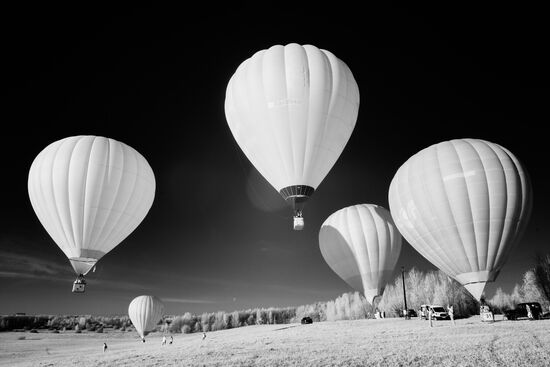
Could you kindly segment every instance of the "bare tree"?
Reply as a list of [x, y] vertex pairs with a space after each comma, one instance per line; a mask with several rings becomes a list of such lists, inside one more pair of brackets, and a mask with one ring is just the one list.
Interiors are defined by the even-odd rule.
[[512, 309], [516, 303], [512, 300], [512, 296], [506, 293], [499, 287], [496, 291], [494, 295], [489, 301], [490, 305], [495, 309], [495, 311], [501, 312]]
[[541, 253], [537, 253], [535, 257], [535, 266], [533, 270], [535, 276], [535, 280], [542, 294], [550, 304], [550, 254], [542, 255]]

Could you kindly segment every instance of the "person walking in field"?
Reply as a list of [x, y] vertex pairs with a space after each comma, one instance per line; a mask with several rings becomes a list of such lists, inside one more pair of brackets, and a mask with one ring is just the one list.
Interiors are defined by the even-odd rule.
[[107, 348], [107, 345], [104, 341], [103, 346], [103, 352], [106, 352]]
[[454, 307], [455, 306], [452, 305], [448, 306], [448, 313], [453, 324], [454, 327], [456, 325], [454, 319]]
[[204, 340], [206, 337], [206, 332], [203, 332], [203, 336], [202, 340]]
[[173, 342], [173, 337], [171, 334], [170, 339], [169, 345], [170, 344], [174, 343]]
[[432, 320], [433, 311], [431, 307], [429, 307], [428, 314], [429, 323], [430, 327], [433, 327]]
[[530, 320], [534, 319], [533, 318], [533, 314], [531, 310], [531, 307], [528, 305], [526, 305], [527, 315]]
[[163, 347], [166, 343], [166, 336], [163, 336], [162, 343]]

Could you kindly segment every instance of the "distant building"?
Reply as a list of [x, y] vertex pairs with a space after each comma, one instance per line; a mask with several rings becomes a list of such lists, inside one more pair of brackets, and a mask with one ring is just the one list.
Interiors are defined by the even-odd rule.
[[15, 316], [24, 316], [27, 314], [24, 312], [17, 312], [16, 311]]

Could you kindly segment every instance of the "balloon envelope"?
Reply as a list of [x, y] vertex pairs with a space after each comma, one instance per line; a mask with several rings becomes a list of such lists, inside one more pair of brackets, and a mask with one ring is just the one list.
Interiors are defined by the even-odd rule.
[[155, 178], [151, 168], [143, 156], [127, 145], [109, 138], [92, 136], [73, 136], [52, 143], [39, 153], [31, 165], [28, 180], [28, 193], [33, 208], [43, 226], [55, 242], [69, 259], [76, 273], [85, 275], [95, 265], [98, 260], [125, 239], [142, 221], [152, 205], [155, 192]]
[[402, 238], [388, 210], [380, 206], [369, 204], [360, 204], [341, 209], [329, 216], [322, 225], [319, 234], [320, 249], [323, 257], [332, 270], [356, 290], [363, 293], [366, 299], [372, 304], [376, 296], [382, 295], [386, 284], [390, 280], [401, 250]]
[[486, 283], [495, 280], [503, 266], [512, 247], [518, 243], [530, 216], [532, 205], [532, 192], [528, 175], [516, 157], [508, 150], [497, 144], [478, 139], [457, 139], [432, 145], [409, 158], [397, 171], [390, 185], [389, 194], [390, 209], [396, 224], [404, 238], [424, 257], [441, 270], [461, 283], [476, 299], [480, 300]]
[[359, 88], [348, 66], [328, 51], [309, 45], [291, 43], [285, 46], [276, 45], [256, 53], [240, 65], [228, 83], [225, 102], [225, 115], [234, 138], [252, 164], [295, 210], [301, 212], [304, 204], [328, 173], [340, 155], [351, 135], [357, 119], [359, 103]]
[[156, 326], [161, 319], [164, 313], [164, 304], [159, 298], [149, 295], [142, 295], [133, 299], [129, 305], [128, 312], [129, 317], [141, 338], [143, 339], [148, 332], [154, 330]]

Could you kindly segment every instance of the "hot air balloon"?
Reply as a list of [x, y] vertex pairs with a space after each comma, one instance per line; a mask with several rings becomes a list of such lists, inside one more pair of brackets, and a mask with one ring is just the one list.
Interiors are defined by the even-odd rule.
[[294, 229], [299, 230], [304, 227], [303, 210], [305, 203], [328, 173], [336, 162], [352, 134], [357, 119], [359, 104], [359, 88], [348, 66], [330, 52], [311, 45], [292, 44], [276, 45], [258, 52], [240, 64], [227, 86], [225, 104], [225, 115], [234, 138], [248, 159], [263, 176], [282, 196], [292, 206], [294, 214]]
[[123, 143], [109, 138], [92, 136], [75, 136], [62, 139], [49, 145], [37, 155], [30, 168], [28, 180], [28, 192], [32, 206], [43, 227], [68, 258], [78, 277], [73, 286], [73, 292], [83, 292], [86, 284], [84, 277], [96, 264], [98, 260], [120, 243], [142, 222], [152, 205], [155, 192], [155, 178], [152, 170], [144, 157], [134, 149]]
[[362, 292], [367, 300], [372, 304], [377, 296], [382, 296], [385, 287], [392, 275], [401, 250], [402, 237], [392, 219], [390, 212], [381, 206], [370, 204], [360, 204], [341, 209], [330, 215], [322, 225], [319, 234], [319, 241], [321, 253], [323, 257], [332, 270], [357, 291]]
[[528, 175], [517, 158], [505, 148], [497, 144], [479, 139], [456, 139], [435, 144], [422, 150], [411, 157], [398, 169], [389, 187], [389, 206], [395, 222], [404, 238], [423, 256], [442, 271], [462, 284], [479, 302], [486, 284], [496, 279], [514, 245], [518, 243], [526, 227], [532, 208], [532, 191]]
[[160, 299], [155, 296], [147, 295], [142, 295], [133, 299], [129, 305], [128, 312], [129, 317], [137, 331], [143, 342], [145, 342], [145, 337], [150, 331], [154, 330], [156, 326], [161, 319], [164, 313], [164, 305]]

